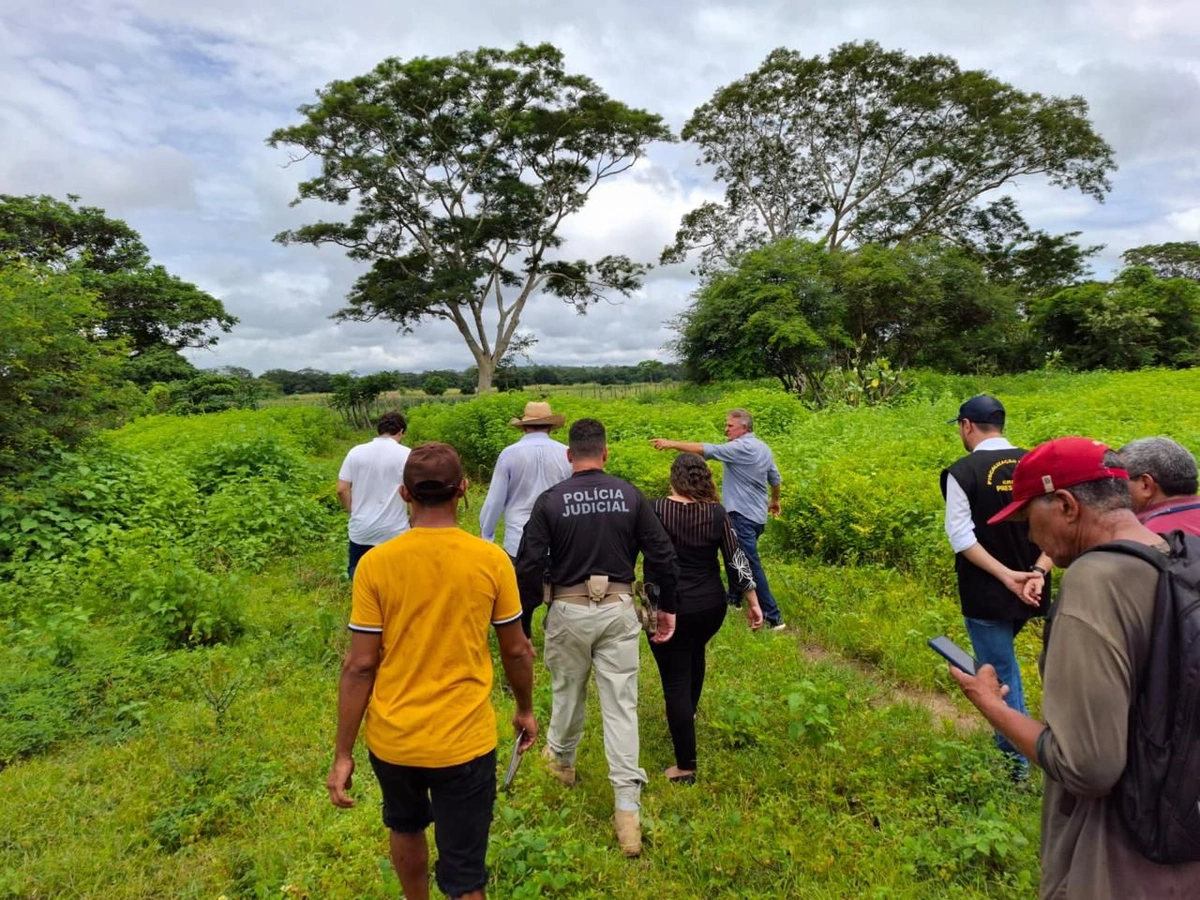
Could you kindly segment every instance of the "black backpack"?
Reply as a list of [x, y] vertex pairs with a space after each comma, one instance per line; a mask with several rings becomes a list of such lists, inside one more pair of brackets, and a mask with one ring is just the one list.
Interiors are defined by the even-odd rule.
[[1123, 553], [1142, 559], [1160, 570], [1151, 635], [1150, 651], [1130, 711], [1126, 768], [1111, 793], [1119, 817], [1142, 854], [1156, 863], [1169, 864], [1200, 861], [1200, 538], [1175, 531], [1165, 536], [1171, 555], [1130, 540], [1108, 543], [1089, 549]]

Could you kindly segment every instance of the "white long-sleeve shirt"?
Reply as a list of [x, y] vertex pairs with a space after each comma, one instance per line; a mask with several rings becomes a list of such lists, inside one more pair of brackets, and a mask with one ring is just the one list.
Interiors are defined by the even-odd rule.
[[550, 487], [571, 476], [572, 472], [565, 445], [553, 440], [545, 432], [529, 432], [518, 441], [504, 449], [498, 458], [487, 496], [480, 513], [481, 537], [493, 542], [499, 521], [502, 515], [505, 523], [504, 550], [514, 558], [517, 554], [523, 532], [537, 497]]
[[[945, 530], [955, 554], [964, 552], [977, 543], [969, 500], [961, 487], [952, 475], [948, 475], [946, 487]], [[1005, 437], [992, 437], [984, 440], [975, 447], [973, 452], [995, 450], [1016, 449]]]

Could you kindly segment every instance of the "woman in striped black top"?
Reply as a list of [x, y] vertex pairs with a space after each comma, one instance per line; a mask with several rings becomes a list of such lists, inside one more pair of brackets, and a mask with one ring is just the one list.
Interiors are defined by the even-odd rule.
[[[679, 571], [677, 586], [678, 607], [675, 634], [668, 642], [650, 644], [660, 672], [668, 722], [677, 762], [663, 772], [672, 781], [691, 784], [695, 782], [696, 760], [695, 718], [705, 677], [705, 646], [720, 628], [727, 610], [726, 591], [721, 582], [718, 551], [723, 555], [730, 586], [745, 595], [750, 628], [757, 629], [763, 622], [749, 563], [739, 544], [725, 509], [720, 505], [710, 470], [701, 456], [691, 453], [680, 453], [671, 468], [671, 496], [653, 502], [654, 509], [676, 548]], [[646, 581], [655, 582], [655, 571], [647, 564], [645, 571]]]

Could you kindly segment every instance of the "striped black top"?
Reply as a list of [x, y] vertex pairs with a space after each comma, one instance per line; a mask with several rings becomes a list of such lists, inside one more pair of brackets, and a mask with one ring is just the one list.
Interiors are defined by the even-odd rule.
[[[664, 498], [653, 501], [653, 509], [675, 546], [679, 571], [677, 590], [678, 612], [683, 613], [694, 612], [725, 604], [726, 591], [721, 581], [718, 548], [724, 558], [727, 578], [736, 591], [743, 593], [755, 587], [749, 563], [738, 542], [725, 509], [718, 503], [685, 503]], [[645, 571], [646, 581], [655, 581], [653, 568], [648, 562]]]

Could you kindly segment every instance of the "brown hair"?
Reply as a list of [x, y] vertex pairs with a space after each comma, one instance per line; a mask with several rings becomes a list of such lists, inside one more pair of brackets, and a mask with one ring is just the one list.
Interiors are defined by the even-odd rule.
[[718, 496], [712, 474], [705, 460], [695, 453], [685, 452], [678, 455], [671, 466], [670, 481], [672, 489], [678, 494], [693, 500], [703, 502], [719, 502]]

